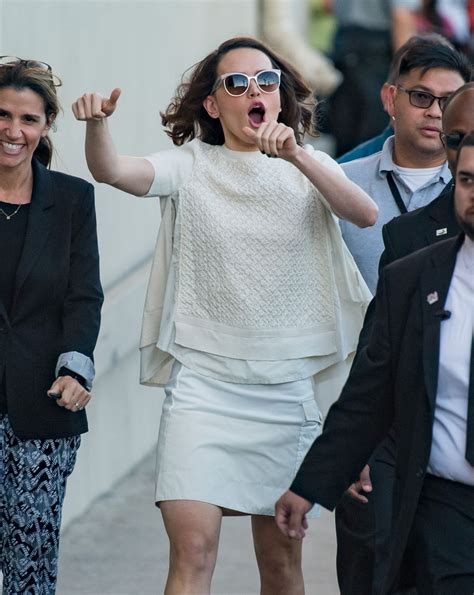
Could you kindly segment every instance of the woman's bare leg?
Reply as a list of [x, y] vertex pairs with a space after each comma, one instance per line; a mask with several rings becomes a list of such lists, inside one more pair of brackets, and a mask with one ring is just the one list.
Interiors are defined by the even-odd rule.
[[285, 537], [276, 526], [274, 517], [266, 516], [252, 516], [252, 527], [254, 544], [261, 583], [261, 595], [304, 595], [304, 585], [302, 571], [302, 542]]
[[221, 508], [202, 502], [186, 500], [162, 501], [160, 505], [165, 527], [170, 541], [170, 564], [168, 577], [164, 595], [209, 595], [211, 580], [215, 565], [222, 517]]

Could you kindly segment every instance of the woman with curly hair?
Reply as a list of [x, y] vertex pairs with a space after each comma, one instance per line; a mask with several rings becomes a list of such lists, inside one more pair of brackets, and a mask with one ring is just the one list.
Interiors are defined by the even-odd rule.
[[95, 179], [139, 196], [159, 196], [162, 202], [162, 218], [145, 307], [141, 342], [143, 383], [166, 387], [159, 437], [156, 496], [170, 541], [170, 566], [166, 594], [209, 593], [216, 558], [222, 517], [227, 514], [250, 514], [262, 594], [303, 594], [300, 544], [280, 535], [274, 522], [274, 502], [289, 483], [308, 448], [320, 431], [322, 416], [315, 398], [323, 374], [346, 360], [355, 347], [369, 293], [340, 236], [336, 215], [364, 226], [373, 224], [378, 210], [370, 198], [346, 178], [336, 163], [328, 156], [302, 144], [303, 134], [311, 128], [310, 91], [293, 67], [252, 37], [230, 39], [196, 65], [162, 116], [162, 122], [176, 147], [144, 158], [118, 156], [107, 129], [107, 119], [114, 111], [121, 91], [116, 88], [108, 99], [94, 93], [81, 96], [72, 107], [76, 118], [87, 121], [86, 160]]

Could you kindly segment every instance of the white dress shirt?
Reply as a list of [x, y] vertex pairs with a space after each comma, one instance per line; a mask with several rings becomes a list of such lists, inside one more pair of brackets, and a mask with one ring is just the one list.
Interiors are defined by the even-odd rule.
[[469, 384], [471, 346], [474, 329], [474, 241], [466, 237], [458, 253], [454, 271], [446, 302], [445, 309], [451, 313], [450, 318], [443, 321], [441, 326], [439, 371], [432, 444], [428, 468], [428, 472], [437, 476], [474, 486], [474, 467], [468, 463], [465, 457], [466, 447], [466, 428]]

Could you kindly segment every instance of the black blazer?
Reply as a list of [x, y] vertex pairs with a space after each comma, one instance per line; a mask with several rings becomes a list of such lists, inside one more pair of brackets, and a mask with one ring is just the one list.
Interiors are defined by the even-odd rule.
[[[384, 267], [392, 262], [430, 245], [454, 237], [461, 232], [455, 216], [454, 205], [454, 185], [450, 182], [438, 197], [425, 206], [394, 218], [382, 227], [382, 234], [384, 242], [384, 251], [381, 256], [379, 264], [379, 277]], [[356, 359], [359, 352], [368, 342], [372, 326], [375, 303], [373, 299], [369, 305], [360, 335], [356, 355]], [[440, 235], [440, 230], [446, 231]]]
[[377, 291], [373, 326], [368, 345], [361, 350], [339, 399], [329, 411], [323, 434], [316, 440], [304, 460], [290, 489], [312, 502], [317, 502], [329, 509], [333, 509], [349, 485], [354, 481], [376, 447], [393, 424], [397, 437], [397, 452], [394, 511], [391, 546], [391, 565], [385, 581], [383, 593], [389, 593], [399, 569], [415, 513], [430, 453], [435, 399], [437, 388], [440, 328], [443, 318], [439, 315], [445, 303], [455, 264], [457, 252], [463, 240], [461, 236], [437, 243], [391, 264], [383, 270]]
[[438, 197], [423, 207], [407, 213], [393, 219], [382, 227], [382, 232], [385, 248], [379, 263], [379, 271], [383, 269], [386, 265], [413, 252], [431, 244], [456, 236], [460, 231], [455, 215], [454, 206], [454, 186], [450, 182]]
[[55, 368], [59, 355], [74, 350], [92, 358], [99, 330], [100, 312], [103, 296], [99, 278], [99, 266], [93, 186], [84, 180], [47, 169], [34, 159], [33, 164], [33, 193], [24, 245], [16, 274], [14, 294], [10, 315], [6, 311], [4, 304], [0, 301], [0, 371], [4, 371], [9, 420], [15, 433], [22, 438], [55, 438], [71, 436], [88, 431], [85, 411], [71, 412], [57, 405], [46, 393], [55, 378]]

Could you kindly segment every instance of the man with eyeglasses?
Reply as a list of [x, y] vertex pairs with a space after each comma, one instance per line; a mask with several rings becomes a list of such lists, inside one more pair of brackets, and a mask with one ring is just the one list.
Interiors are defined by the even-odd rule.
[[378, 203], [379, 215], [377, 223], [369, 230], [358, 230], [355, 226], [341, 221], [343, 237], [371, 291], [375, 292], [378, 276], [378, 264], [383, 248], [381, 229], [383, 225], [398, 215], [424, 206], [433, 200], [452, 179], [440, 137], [442, 109], [450, 95], [471, 78], [471, 68], [466, 58], [455, 50], [443, 44], [429, 44], [419, 43], [409, 48], [401, 58], [396, 84], [391, 85], [388, 91], [387, 109], [392, 120], [394, 135], [386, 140], [381, 152], [342, 165], [347, 176], [365, 190]]
[[[450, 183], [442, 193], [433, 201], [424, 207], [394, 219], [382, 227], [382, 234], [385, 248], [380, 261], [380, 270], [391, 262], [428, 245], [455, 235], [460, 231], [454, 212], [454, 184]], [[474, 130], [474, 82], [470, 82], [459, 88], [450, 98], [444, 109], [442, 120], [443, 132], [439, 135], [444, 146], [450, 170], [454, 172], [459, 146], [465, 135]]]
[[[384, 111], [388, 112], [388, 98], [390, 87], [397, 84], [401, 59], [408, 49], [414, 46], [425, 45], [434, 45], [443, 44], [454, 49], [454, 46], [444, 37], [438, 33], [430, 32], [424, 32], [411, 37], [397, 50], [392, 59], [386, 80], [380, 89], [380, 98]], [[393, 135], [392, 119], [390, 118], [382, 132], [371, 138], [361, 143], [349, 151], [338, 157], [336, 161], [341, 164], [372, 155], [382, 150], [384, 144], [388, 137]]]

